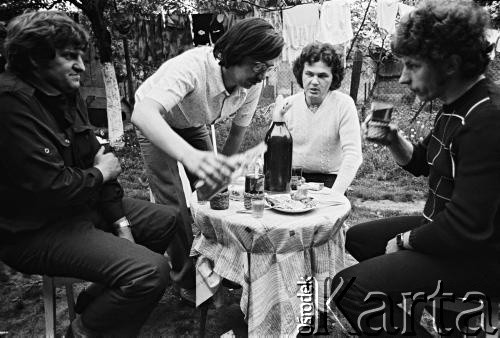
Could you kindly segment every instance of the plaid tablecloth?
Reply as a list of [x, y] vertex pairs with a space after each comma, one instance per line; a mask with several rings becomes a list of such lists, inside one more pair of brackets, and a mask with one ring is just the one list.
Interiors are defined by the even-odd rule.
[[192, 252], [200, 255], [197, 265], [197, 305], [216, 294], [222, 277], [242, 285], [243, 289], [240, 306], [248, 323], [248, 332], [251, 336], [274, 335], [296, 335], [300, 313], [299, 281], [308, 276], [316, 277], [319, 287], [318, 293], [320, 308], [324, 301], [323, 283], [328, 277], [332, 277], [345, 266], [344, 235], [342, 225], [350, 210], [350, 204], [345, 196], [332, 193], [330, 189], [325, 188], [321, 191], [309, 194], [320, 201], [319, 208], [302, 214], [285, 214], [266, 209], [263, 218], [253, 218], [251, 214], [236, 213], [244, 208], [242, 201], [231, 201], [228, 210], [211, 210], [209, 203], [198, 204], [195, 193], [191, 201], [191, 208], [195, 222], [200, 231], [193, 243]]

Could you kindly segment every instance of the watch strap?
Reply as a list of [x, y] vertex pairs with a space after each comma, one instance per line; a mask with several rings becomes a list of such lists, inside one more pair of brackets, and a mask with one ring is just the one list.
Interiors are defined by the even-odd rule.
[[396, 239], [396, 243], [398, 247], [398, 248], [403, 249], [405, 249], [404, 245], [403, 234], [404, 233], [399, 233], [398, 235], [397, 233]]

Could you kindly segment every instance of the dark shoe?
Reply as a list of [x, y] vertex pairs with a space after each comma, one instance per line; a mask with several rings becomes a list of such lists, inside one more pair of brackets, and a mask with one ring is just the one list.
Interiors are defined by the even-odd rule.
[[93, 295], [92, 297], [84, 288], [79, 294], [76, 301], [75, 306], [75, 312], [78, 314], [82, 314], [84, 310], [94, 299]]
[[91, 283], [87, 288], [81, 291], [77, 298], [75, 306], [75, 312], [79, 314], [83, 313], [83, 312], [88, 305], [98, 296], [103, 292], [104, 288], [104, 286], [100, 284], [95, 283]]
[[174, 284], [174, 292], [180, 297], [182, 302], [191, 307], [195, 307], [196, 305], [196, 289], [194, 288], [187, 289]]
[[189, 258], [186, 263], [183, 267], [181, 271], [170, 270], [170, 276], [171, 280], [181, 288], [190, 289], [194, 289], [196, 284], [195, 277], [195, 267], [193, 261]]
[[99, 333], [96, 332], [86, 327], [83, 323], [80, 316], [77, 316], [77, 318], [71, 322], [71, 328], [72, 336], [75, 338], [98, 338], [100, 337]]

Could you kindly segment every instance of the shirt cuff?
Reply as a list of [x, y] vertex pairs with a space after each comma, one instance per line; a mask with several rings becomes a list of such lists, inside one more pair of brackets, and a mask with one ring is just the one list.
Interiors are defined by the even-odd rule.
[[92, 167], [86, 170], [87, 172], [88, 173], [92, 175], [96, 178], [96, 181], [97, 185], [102, 185], [103, 183], [103, 175], [101, 171], [97, 168], [96, 167]]

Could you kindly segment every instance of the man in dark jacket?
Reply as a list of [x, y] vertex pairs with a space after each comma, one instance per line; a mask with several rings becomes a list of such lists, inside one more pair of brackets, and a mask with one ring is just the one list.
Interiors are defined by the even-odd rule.
[[[422, 141], [413, 145], [392, 125], [380, 142], [388, 147], [398, 164], [415, 175], [428, 175], [429, 192], [422, 215], [387, 218], [353, 226], [346, 234], [346, 248], [360, 263], [341, 271], [334, 280], [335, 285], [352, 281], [348, 289], [337, 294], [336, 303], [357, 331], [366, 334], [416, 334], [420, 337], [429, 334], [419, 326], [419, 316], [408, 317], [397, 304], [415, 296], [419, 303], [431, 301], [440, 295], [448, 303], [453, 302], [453, 297], [463, 297], [472, 292], [483, 297], [485, 308], [489, 297], [498, 297], [500, 291], [500, 89], [484, 76], [492, 47], [487, 40], [485, 33], [489, 19], [487, 12], [469, 0], [427, 0], [420, 3], [419, 7], [402, 18], [392, 43], [393, 51], [401, 57], [404, 66], [399, 82], [408, 86], [423, 101], [440, 99], [443, 105], [435, 120], [433, 131]], [[441, 334], [457, 333], [460, 327], [472, 325], [467, 323], [468, 315], [457, 316], [451, 314], [436, 319]]]
[[[182, 229], [176, 208], [125, 198], [117, 178], [121, 171], [119, 161], [114, 154], [105, 152], [92, 132], [86, 111], [79, 97], [80, 75], [84, 70], [82, 56], [88, 44], [88, 35], [82, 28], [63, 13], [51, 11], [22, 14], [8, 24], [5, 46], [8, 66], [6, 72], [0, 75], [0, 149], [2, 156], [0, 167], [0, 260], [24, 273], [74, 277], [104, 285], [104, 289], [92, 299], [72, 325], [74, 335], [90, 335], [97, 333], [118, 337], [136, 336], [163, 293], [170, 276], [184, 286], [193, 287], [194, 281], [188, 253], [187, 240]], [[171, 266], [163, 254], [167, 249], [171, 260]]]

